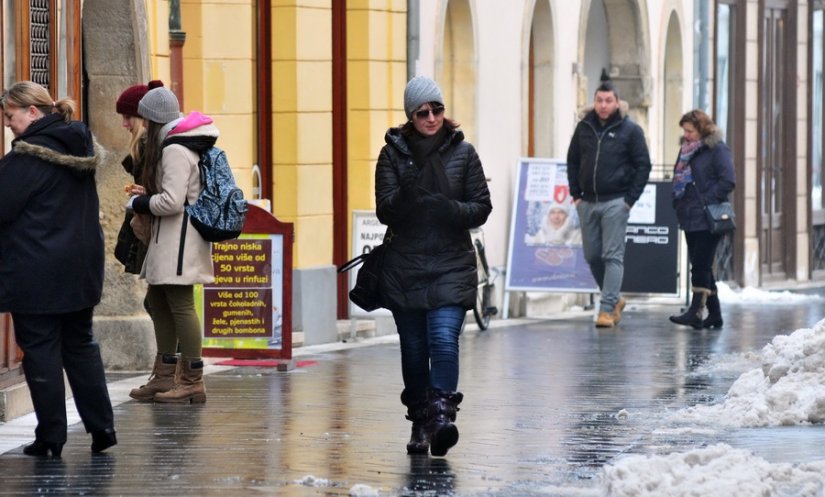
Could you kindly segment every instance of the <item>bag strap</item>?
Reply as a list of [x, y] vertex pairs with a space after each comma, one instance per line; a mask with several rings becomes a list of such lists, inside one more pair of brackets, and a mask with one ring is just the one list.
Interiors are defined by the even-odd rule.
[[[372, 252], [368, 252], [357, 256], [341, 265], [337, 270], [339, 274], [350, 270], [354, 268], [363, 263], [366, 259]], [[383, 245], [389, 245], [396, 234], [388, 227], [384, 238], [382, 242]]]
[[367, 254], [362, 254], [348, 261], [338, 268], [337, 272], [340, 273], [346, 272], [356, 267], [362, 263], [368, 257], [370, 253], [365, 253]]

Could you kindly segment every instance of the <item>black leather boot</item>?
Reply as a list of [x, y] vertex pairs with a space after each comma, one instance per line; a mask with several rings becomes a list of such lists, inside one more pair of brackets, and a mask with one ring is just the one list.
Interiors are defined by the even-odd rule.
[[458, 428], [453, 424], [456, 419], [459, 404], [463, 399], [463, 394], [459, 392], [445, 392], [438, 390], [431, 390], [429, 394], [429, 412], [428, 431], [430, 435], [430, 451], [433, 456], [443, 456], [447, 454], [448, 450], [458, 442], [459, 436]]
[[427, 428], [428, 414], [429, 412], [427, 399], [415, 402], [409, 400], [405, 390], [401, 395], [401, 403], [408, 407], [406, 419], [412, 422], [411, 436], [409, 441], [406, 446], [408, 454], [426, 454], [429, 450], [429, 439], [430, 435]]
[[41, 457], [47, 457], [51, 452], [51, 457], [60, 459], [64, 443], [51, 443], [42, 441], [36, 439], [34, 442], [28, 445], [24, 446], [23, 451], [25, 455]]
[[694, 287], [692, 299], [690, 306], [683, 314], [675, 316], [670, 316], [670, 321], [680, 325], [690, 326], [697, 330], [703, 328], [703, 314], [707, 298], [710, 293], [708, 289], [698, 287]]
[[107, 428], [107, 429], [91, 432], [92, 439], [91, 450], [94, 453], [99, 453], [117, 444], [116, 431], [112, 428]]
[[717, 293], [713, 292], [708, 297], [706, 303], [708, 312], [708, 316], [703, 320], [703, 328], [721, 328], [723, 325], [723, 318], [722, 318], [720, 301]]

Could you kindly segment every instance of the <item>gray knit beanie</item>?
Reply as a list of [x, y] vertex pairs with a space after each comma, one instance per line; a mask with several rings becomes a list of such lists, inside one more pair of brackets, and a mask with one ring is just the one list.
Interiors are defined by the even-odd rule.
[[413, 112], [425, 103], [434, 102], [444, 105], [442, 93], [435, 81], [430, 78], [423, 76], [416, 76], [407, 83], [404, 93], [404, 108], [407, 118], [411, 120]]
[[159, 87], [148, 91], [138, 104], [138, 112], [141, 117], [150, 121], [161, 124], [166, 124], [181, 117], [179, 103], [174, 93], [165, 87]]

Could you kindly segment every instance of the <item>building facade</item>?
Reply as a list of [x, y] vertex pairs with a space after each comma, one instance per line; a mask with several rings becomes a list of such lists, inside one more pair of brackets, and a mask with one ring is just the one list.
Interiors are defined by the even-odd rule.
[[[160, 78], [179, 95], [184, 111], [199, 110], [214, 117], [237, 180], [248, 196], [268, 206], [277, 218], [295, 224], [293, 322], [309, 344], [335, 340], [335, 319], [347, 317], [346, 282], [334, 269], [351, 257], [352, 211], [373, 209], [374, 166], [386, 129], [403, 123], [403, 92], [406, 81], [417, 73], [434, 77], [443, 88], [448, 111], [478, 150], [490, 181], [494, 210], [485, 230], [490, 263], [502, 269], [506, 261], [515, 169], [519, 157], [564, 157], [580, 110], [589, 104], [602, 71], [617, 84], [634, 118], [645, 129], [657, 177], [666, 178], [676, 155], [680, 136], [678, 117], [693, 107], [706, 108], [724, 130], [734, 156], [738, 181], [734, 196], [739, 228], [725, 243], [718, 258], [723, 277], [742, 286], [763, 286], [816, 282], [825, 276], [825, 199], [822, 195], [825, 82], [825, 0], [517, 0], [505, 2], [478, 0], [5, 0], [0, 3], [3, 84], [29, 78], [48, 85], [56, 97], [70, 95], [82, 103], [82, 115], [113, 157], [98, 178], [107, 248], [110, 255], [123, 214], [121, 185], [129, 178], [119, 165], [129, 139], [113, 109], [116, 97], [129, 85]], [[145, 286], [108, 257], [104, 300], [97, 310], [97, 332], [110, 368], [132, 369], [148, 365], [152, 357], [152, 327], [141, 307]], [[19, 356], [6, 318], [0, 328], [0, 386], [19, 381]], [[11, 138], [5, 133], [4, 152]]]

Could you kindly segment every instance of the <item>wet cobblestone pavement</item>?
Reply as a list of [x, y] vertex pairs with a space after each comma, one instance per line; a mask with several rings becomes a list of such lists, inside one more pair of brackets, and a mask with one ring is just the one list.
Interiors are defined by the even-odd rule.
[[[114, 408], [120, 444], [102, 455], [92, 455], [82, 425], [72, 425], [62, 460], [30, 458], [17, 447], [0, 456], [0, 496], [62, 495], [137, 496], [337, 496], [356, 495], [405, 496], [503, 496], [598, 495], [600, 469], [624, 453], [664, 454], [722, 441], [774, 461], [794, 462], [824, 459], [825, 428], [818, 426], [731, 430], [706, 436], [656, 429], [674, 424], [669, 416], [688, 405], [718, 402], [742, 371], [702, 369], [710, 361], [731, 354], [759, 350], [775, 336], [813, 325], [825, 315], [825, 300], [779, 305], [725, 305], [725, 329], [696, 331], [670, 324], [667, 318], [677, 307], [632, 305], [617, 329], [596, 330], [588, 314], [562, 320], [499, 322], [485, 333], [468, 327], [461, 340], [461, 389], [466, 396], [457, 420], [462, 438], [446, 457], [408, 456], [404, 451], [410, 428], [397, 397], [402, 389], [396, 337], [377, 338], [371, 346], [321, 352], [312, 348], [295, 350], [299, 367], [286, 373], [266, 368], [213, 368], [206, 378], [208, 403], [197, 406], [159, 405], [125, 402]], [[121, 391], [141, 382], [143, 377], [119, 381]]]

